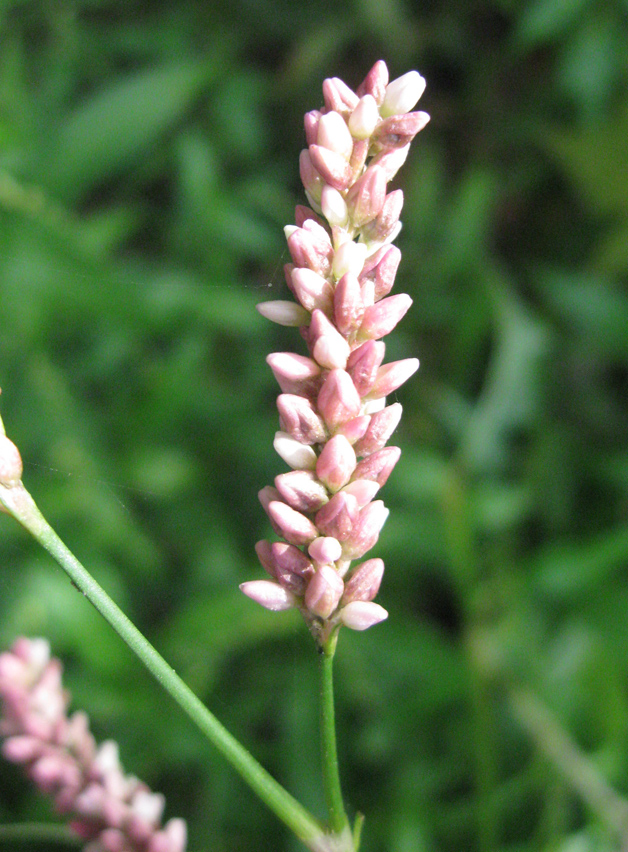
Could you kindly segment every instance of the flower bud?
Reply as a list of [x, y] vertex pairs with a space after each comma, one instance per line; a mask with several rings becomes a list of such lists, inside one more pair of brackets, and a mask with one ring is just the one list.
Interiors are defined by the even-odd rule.
[[328, 111], [334, 111], [338, 112], [342, 115], [347, 114], [353, 111], [357, 105], [358, 101], [358, 96], [340, 79], [335, 77], [324, 79], [322, 87], [325, 106]]
[[352, 445], [363, 437], [367, 430], [370, 423], [370, 415], [361, 415], [340, 425], [336, 430], [336, 434], [343, 435], [349, 442]]
[[361, 227], [376, 218], [382, 209], [386, 198], [386, 178], [384, 170], [378, 165], [368, 167], [366, 171], [356, 182], [347, 193], [346, 199], [351, 219], [356, 227]]
[[367, 456], [384, 448], [399, 422], [402, 414], [402, 407], [400, 403], [395, 403], [371, 415], [368, 429], [362, 438], [356, 443], [354, 448], [358, 456]]
[[262, 580], [243, 582], [239, 587], [244, 594], [267, 609], [274, 611], [280, 611], [292, 608], [297, 605], [296, 599], [293, 594], [278, 584], [271, 581]]
[[[369, 340], [351, 353], [347, 363], [347, 370], [360, 397], [366, 396], [374, 385], [378, 371], [385, 354], [385, 344], [380, 341]], [[364, 316], [373, 309], [368, 308]]]
[[[343, 542], [343, 553], [346, 557], [359, 558], [371, 549], [377, 541], [381, 530], [389, 514], [382, 501], [375, 501], [366, 505], [360, 512], [359, 517], [350, 534]], [[343, 492], [339, 492], [338, 497]]]
[[342, 116], [337, 112], [331, 111], [322, 115], [318, 123], [317, 136], [316, 140], [319, 146], [338, 154], [348, 161], [351, 155], [353, 146], [353, 140], [346, 123]]
[[388, 618], [388, 612], [381, 606], [372, 602], [353, 601], [346, 606], [341, 610], [340, 617], [343, 624], [352, 629], [360, 631], [364, 630]]
[[414, 112], [401, 115], [395, 115], [386, 119], [379, 124], [374, 135], [374, 141], [385, 149], [399, 148], [409, 144], [417, 133], [425, 127], [430, 120], [430, 116], [424, 112]]
[[349, 494], [356, 498], [360, 510], [373, 499], [378, 491], [380, 486], [375, 480], [357, 479], [348, 484], [342, 489], [342, 493]]
[[366, 561], [358, 566], [352, 571], [351, 576], [345, 585], [345, 589], [342, 600], [343, 604], [347, 604], [354, 600], [365, 601], [370, 601], [374, 599], [379, 590], [384, 571], [384, 562], [378, 558], [374, 558]]
[[286, 463], [294, 469], [305, 470], [312, 470], [316, 467], [317, 456], [312, 447], [299, 442], [286, 433], [281, 431], [276, 431], [273, 444], [275, 450]]
[[324, 180], [316, 169], [313, 163], [308, 148], [301, 151], [299, 162], [299, 167], [301, 180], [305, 189], [308, 194], [316, 203], [320, 203], [322, 189], [325, 184]]
[[373, 158], [370, 165], [378, 165], [383, 168], [386, 175], [387, 183], [392, 180], [407, 158], [409, 151], [410, 143], [400, 148], [390, 149], [385, 149], [379, 154]]
[[415, 373], [419, 366], [419, 361], [415, 358], [411, 358], [389, 363], [379, 368], [375, 383], [369, 394], [369, 398], [376, 399], [382, 397], [384, 398], [397, 389]]
[[[331, 267], [330, 260], [333, 250], [328, 236], [322, 229], [314, 231], [314, 226], [320, 228], [314, 220], [308, 219], [301, 228], [291, 231], [287, 235], [287, 243], [293, 260], [297, 267], [306, 267], [324, 277], [329, 273]], [[324, 238], [321, 238], [320, 230], [324, 233]]]
[[360, 100], [349, 119], [348, 126], [352, 136], [356, 139], [361, 140], [365, 140], [371, 137], [380, 119], [378, 107], [376, 100], [371, 94], [365, 94]]
[[272, 502], [281, 500], [281, 496], [278, 490], [271, 486], [266, 486], [258, 492], [258, 498], [264, 510], [268, 516], [273, 529], [280, 537], [283, 533], [281, 528], [274, 520], [270, 513], [269, 508]]
[[291, 275], [292, 288], [303, 308], [310, 312], [318, 308], [326, 313], [330, 312], [333, 301], [333, 289], [331, 285], [323, 276], [308, 268], [293, 268]]
[[323, 421], [315, 411], [310, 401], [301, 396], [294, 394], [281, 394], [276, 401], [280, 417], [280, 424], [282, 431], [286, 432], [299, 443], [310, 445], [325, 442], [326, 432]]
[[309, 395], [317, 392], [320, 382], [321, 371], [319, 365], [310, 358], [290, 353], [270, 353], [266, 359], [281, 389], [284, 393], [300, 395]]
[[317, 514], [315, 519], [317, 527], [323, 535], [335, 538], [339, 541], [343, 541], [348, 538], [359, 518], [359, 508], [357, 500], [353, 495], [339, 491]]
[[308, 470], [295, 470], [275, 477], [275, 484], [281, 496], [290, 506], [298, 511], [308, 513], [317, 511], [328, 502], [329, 496], [324, 486], [313, 472]]
[[343, 227], [348, 223], [348, 209], [345, 200], [339, 191], [330, 186], [326, 185], [322, 188], [321, 201], [321, 206], [326, 219], [332, 227], [336, 226]]
[[401, 229], [400, 217], [403, 206], [403, 194], [402, 190], [395, 190], [387, 195], [384, 203], [377, 217], [366, 226], [363, 230], [363, 238], [365, 242], [372, 243], [377, 242], [381, 243], [388, 242], [395, 238]]
[[407, 312], [412, 304], [412, 298], [406, 294], [398, 294], [385, 298], [366, 308], [360, 328], [359, 336], [375, 339], [381, 338], [390, 333]]
[[325, 226], [322, 219], [308, 206], [298, 204], [295, 207], [295, 224], [296, 228], [303, 228], [307, 229], [312, 226], [305, 223], [312, 223], [325, 230]]
[[378, 60], [370, 70], [364, 80], [357, 89], [357, 93], [360, 98], [367, 94], [372, 95], [378, 106], [382, 104], [386, 93], [386, 88], [389, 81], [389, 76], [386, 64], [383, 60]]
[[361, 401], [349, 374], [341, 369], [334, 369], [329, 372], [323, 383], [317, 399], [318, 408], [326, 423], [332, 430], [337, 428], [360, 413]]
[[19, 483], [21, 479], [23, 471], [23, 467], [21, 457], [19, 451], [14, 443], [4, 435], [0, 433], [0, 486], [11, 488]]
[[314, 540], [308, 547], [308, 553], [315, 562], [319, 564], [330, 564], [336, 562], [342, 556], [342, 547], [339, 541], [332, 537], [320, 537]]
[[346, 437], [342, 435], [335, 435], [324, 447], [316, 463], [316, 474], [321, 481], [330, 491], [335, 492], [341, 488], [349, 481], [357, 463], [355, 452]]
[[276, 563], [272, 551], [272, 547], [270, 542], [266, 540], [262, 540], [256, 543], [255, 548], [258, 558], [262, 566], [271, 577], [277, 578], [276, 569]]
[[324, 619], [329, 618], [336, 608], [342, 596], [344, 585], [342, 580], [334, 568], [329, 565], [320, 565], [309, 583], [305, 595], [305, 603], [310, 612]]
[[312, 315], [309, 332], [309, 341], [314, 358], [321, 367], [329, 369], [345, 368], [350, 352], [349, 345], [339, 332], [321, 310], [315, 309]]
[[[319, 145], [310, 145], [308, 149], [311, 162], [319, 175], [322, 177], [323, 181], [337, 190], [340, 191], [347, 189], [351, 180], [352, 174], [348, 160], [344, 156]], [[320, 200], [320, 193], [317, 200]], [[322, 191], [322, 185], [320, 189]]]
[[416, 71], [410, 71], [388, 84], [380, 111], [381, 116], [385, 118], [389, 116], [404, 114], [410, 112], [419, 100], [426, 87], [426, 80]]
[[306, 113], [304, 117], [304, 126], [306, 138], [308, 146], [317, 142], [318, 130], [318, 125], [323, 114], [318, 110], [313, 110]]
[[334, 318], [340, 333], [347, 333], [359, 327], [364, 313], [364, 308], [360, 285], [356, 276], [346, 272], [340, 279], [335, 289], [333, 298]]
[[268, 514], [270, 518], [278, 527], [282, 536], [290, 543], [298, 547], [308, 544], [318, 536], [318, 531], [309, 519], [283, 502], [273, 501], [268, 505]]
[[396, 447], [386, 447], [373, 453], [358, 463], [353, 474], [353, 480], [363, 479], [377, 482], [378, 486], [382, 487], [387, 480], [399, 459], [402, 451]]
[[335, 253], [332, 263], [332, 271], [334, 276], [337, 280], [348, 273], [356, 277], [360, 275], [367, 253], [367, 248], [364, 244], [354, 242], [350, 240], [341, 245]]
[[310, 321], [310, 314], [305, 308], [300, 305], [290, 301], [280, 300], [274, 300], [260, 303], [255, 307], [262, 316], [279, 325], [290, 327], [296, 327], [308, 325]]

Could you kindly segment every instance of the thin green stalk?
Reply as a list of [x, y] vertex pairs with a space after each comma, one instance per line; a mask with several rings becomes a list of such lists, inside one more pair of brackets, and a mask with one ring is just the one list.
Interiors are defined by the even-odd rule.
[[333, 664], [338, 634], [334, 633], [320, 649], [319, 657], [320, 665], [320, 721], [323, 783], [329, 818], [329, 825], [332, 832], [338, 836], [348, 831], [349, 822], [345, 811], [340, 782], [336, 738], [333, 682]]
[[274, 779], [222, 725], [202, 703], [77, 560], [46, 521], [22, 483], [18, 482], [10, 487], [0, 487], [0, 502], [40, 543], [55, 559], [68, 575], [73, 583], [97, 609], [164, 688], [235, 769], [243, 779], [277, 816], [313, 852], [327, 852], [331, 849], [330, 840], [320, 823]]
[[66, 826], [35, 823], [14, 823], [0, 826], [0, 848], [5, 848], [4, 844], [26, 843], [30, 846], [40, 846], [44, 849], [49, 848], [49, 844], [66, 845], [73, 849], [84, 846], [84, 840]]

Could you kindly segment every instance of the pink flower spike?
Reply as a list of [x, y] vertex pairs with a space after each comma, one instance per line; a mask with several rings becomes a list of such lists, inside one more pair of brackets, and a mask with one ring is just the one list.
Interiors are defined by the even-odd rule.
[[353, 630], [362, 631], [388, 618], [388, 612], [378, 604], [371, 602], [353, 601], [343, 608], [340, 613], [340, 618], [343, 624]]
[[283, 502], [275, 501], [269, 503], [268, 514], [271, 520], [275, 522], [282, 536], [291, 544], [298, 546], [307, 545], [319, 535], [318, 531], [309, 519]]
[[426, 87], [426, 80], [416, 71], [410, 71], [388, 84], [383, 102], [380, 108], [380, 114], [385, 118], [389, 116], [402, 114], [410, 112], [419, 100]]
[[386, 93], [386, 88], [389, 82], [389, 75], [386, 63], [382, 60], [378, 60], [370, 70], [364, 80], [357, 89], [358, 96], [362, 98], [366, 94], [372, 95], [378, 106], [382, 104]]
[[321, 310], [316, 309], [313, 313], [310, 325], [308, 339], [315, 360], [322, 367], [328, 369], [345, 368], [350, 352], [349, 345], [332, 323], [327, 318]]
[[380, 119], [378, 107], [376, 100], [371, 94], [365, 94], [360, 100], [357, 106], [349, 118], [348, 126], [352, 136], [358, 140], [365, 140], [371, 137]]
[[[349, 185], [352, 175], [351, 169], [348, 161], [344, 156], [319, 145], [310, 145], [308, 150], [311, 162], [318, 173], [325, 182], [333, 188], [339, 191], [345, 190]], [[320, 201], [320, 193], [316, 201]]]
[[369, 166], [366, 171], [350, 189], [347, 194], [346, 199], [350, 215], [354, 226], [359, 228], [376, 218], [382, 209], [386, 198], [386, 176], [384, 171], [379, 165]]
[[324, 442], [326, 438], [326, 431], [323, 421], [315, 411], [311, 403], [303, 397], [295, 394], [280, 394], [277, 400], [277, 407], [279, 412], [281, 429], [302, 444], [311, 445]]
[[336, 77], [324, 79], [322, 87], [325, 106], [328, 111], [335, 111], [343, 114], [348, 113], [353, 111], [357, 105], [358, 101], [358, 96], [340, 79]]
[[305, 603], [309, 611], [321, 618], [326, 619], [334, 612], [342, 596], [344, 585], [342, 580], [334, 568], [329, 565], [320, 565], [309, 583], [305, 595]]
[[345, 605], [355, 600], [364, 601], [370, 601], [374, 599], [379, 590], [384, 571], [384, 562], [378, 558], [374, 558], [366, 561], [355, 568], [352, 572], [349, 580], [346, 583], [342, 601]]
[[318, 364], [310, 358], [290, 353], [271, 353], [266, 359], [282, 391], [289, 394], [306, 395], [316, 392], [319, 385], [321, 370]]
[[349, 481], [357, 463], [355, 452], [346, 437], [342, 435], [336, 435], [327, 442], [316, 463], [316, 474], [321, 481], [330, 491], [335, 492], [341, 488]]
[[244, 594], [265, 608], [272, 611], [282, 611], [295, 607], [297, 602], [295, 596], [290, 592], [278, 584], [271, 581], [261, 580], [243, 582], [239, 587]]
[[308, 513], [315, 512], [328, 502], [329, 496], [324, 486], [312, 471], [304, 470], [295, 470], [275, 477], [275, 484], [281, 496], [287, 504], [298, 511]]
[[402, 407], [400, 403], [395, 403], [371, 415], [369, 426], [365, 434], [356, 444], [354, 448], [358, 456], [367, 456], [384, 448], [399, 423], [402, 412]]
[[383, 487], [399, 459], [402, 451], [396, 447], [385, 447], [382, 449], [373, 453], [358, 463], [353, 474], [353, 480], [370, 480], [376, 482], [379, 487]]
[[398, 294], [385, 298], [366, 308], [360, 328], [360, 336], [378, 340], [390, 333], [407, 312], [412, 304], [412, 298], [406, 294]]
[[316, 141], [318, 145], [340, 155], [348, 161], [351, 155], [353, 147], [353, 140], [346, 123], [344, 119], [338, 112], [332, 111], [323, 114], [318, 123], [317, 137]]
[[310, 315], [308, 311], [300, 305], [290, 301], [278, 300], [260, 303], [255, 307], [261, 315], [267, 319], [280, 325], [290, 327], [297, 327], [310, 324]]
[[318, 408], [326, 423], [331, 429], [335, 429], [360, 414], [361, 401], [349, 374], [341, 369], [336, 369], [329, 372], [318, 395]]
[[308, 547], [308, 553], [317, 564], [330, 564], [336, 562], [342, 556], [342, 547], [340, 543], [336, 538], [329, 537], [320, 537], [314, 540]]
[[369, 397], [373, 399], [384, 398], [397, 389], [415, 373], [419, 366], [419, 361], [415, 358], [412, 358], [390, 363], [380, 367], [375, 384], [369, 393]]
[[348, 333], [360, 325], [364, 312], [361, 289], [357, 276], [347, 273], [340, 278], [334, 292], [334, 318], [339, 331], [344, 334]]

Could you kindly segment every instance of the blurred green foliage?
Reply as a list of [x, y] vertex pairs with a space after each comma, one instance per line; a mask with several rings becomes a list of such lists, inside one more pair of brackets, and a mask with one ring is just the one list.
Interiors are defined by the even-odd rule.
[[[284, 468], [272, 450], [276, 387], [263, 359], [268, 352], [299, 347], [298, 334], [269, 326], [253, 309], [257, 301], [285, 295], [283, 228], [302, 199], [297, 166], [304, 110], [320, 106], [322, 78], [336, 75], [355, 86], [377, 58], [387, 59], [393, 77], [417, 67], [429, 82], [422, 104], [433, 116], [395, 182], [406, 194], [397, 292], [410, 292], [416, 303], [387, 346], [390, 359], [420, 355], [423, 370], [397, 394], [406, 412], [396, 439], [404, 454], [383, 495], [392, 512], [376, 551], [388, 564], [380, 599], [392, 616], [366, 634], [343, 633], [337, 658], [338, 724], [345, 791], [351, 807], [366, 812], [363, 852], [605, 852], [623, 847], [611, 827], [518, 715], [510, 684], [517, 683], [551, 711], [606, 781], [628, 796], [628, 5], [625, 0], [361, 0], [290, 3], [285, 0], [4, 0], [0, 5], [0, 374], [2, 416], [25, 461], [25, 482], [57, 531], [219, 717], [310, 808], [319, 809], [315, 649], [296, 617], [266, 613], [239, 594], [236, 583], [261, 576], [252, 545], [270, 532], [255, 493]], [[168, 796], [168, 813], [188, 819], [191, 851], [297, 850], [297, 846], [171, 704], [45, 554], [7, 518], [0, 525], [0, 644], [6, 648], [17, 634], [46, 635], [63, 661], [75, 706], [87, 709], [97, 736], [118, 739], [125, 766]], [[0, 822], [54, 818], [12, 766], [0, 770]]]

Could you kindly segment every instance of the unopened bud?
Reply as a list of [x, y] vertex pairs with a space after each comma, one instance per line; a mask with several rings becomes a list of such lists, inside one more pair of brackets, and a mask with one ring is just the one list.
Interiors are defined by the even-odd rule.
[[317, 455], [311, 446], [303, 444], [293, 438], [288, 434], [282, 431], [276, 431], [273, 444], [275, 450], [286, 463], [294, 469], [305, 470], [313, 470], [317, 462]]
[[402, 114], [410, 112], [419, 100], [426, 87], [426, 80], [416, 71], [410, 71], [389, 83], [386, 89], [384, 100], [380, 109], [380, 113], [384, 118], [389, 116]]
[[336, 562], [342, 556], [342, 547], [339, 541], [332, 537], [320, 537], [314, 540], [308, 547], [308, 553], [315, 562], [319, 564], [330, 564]]
[[386, 63], [382, 60], [378, 60], [370, 70], [364, 80], [357, 89], [358, 96], [362, 98], [366, 94], [371, 94], [379, 106], [383, 102], [389, 80], [389, 75]]
[[342, 596], [344, 585], [342, 580], [334, 568], [329, 565], [320, 565], [309, 583], [305, 595], [305, 603], [310, 612], [326, 620], [334, 612]]
[[380, 119], [378, 107], [375, 99], [371, 94], [366, 94], [360, 100], [357, 106], [351, 115], [348, 124], [351, 134], [355, 139], [362, 140], [370, 138], [374, 131]]
[[342, 623], [351, 629], [362, 631], [388, 618], [388, 612], [378, 604], [371, 602], [354, 601], [346, 605], [341, 611], [340, 616]]
[[310, 321], [310, 313], [302, 306], [294, 302], [283, 300], [275, 300], [259, 303], [256, 307], [258, 311], [262, 316], [279, 325], [291, 327], [296, 327], [308, 325]]
[[345, 160], [349, 160], [352, 152], [353, 144], [353, 140], [346, 123], [342, 116], [337, 112], [331, 111], [322, 115], [318, 123], [317, 136], [317, 140], [318, 145], [323, 147], [342, 156]]
[[335, 435], [324, 447], [316, 463], [316, 474], [321, 481], [330, 491], [335, 492], [341, 488], [349, 481], [357, 463], [355, 452], [346, 437], [342, 435]]
[[384, 571], [384, 561], [378, 558], [374, 558], [366, 561], [358, 566], [352, 571], [351, 576], [345, 585], [345, 589], [342, 601], [346, 604], [354, 600], [365, 601], [370, 601], [374, 599], [379, 590]]
[[262, 580], [243, 582], [239, 587], [244, 594], [267, 609], [273, 611], [280, 611], [292, 608], [296, 605], [296, 598], [292, 593], [273, 581]]
[[348, 210], [347, 205], [343, 197], [339, 191], [330, 186], [325, 185], [322, 191], [321, 200], [321, 207], [326, 218], [331, 226], [344, 227], [348, 221]]
[[20, 482], [23, 471], [23, 465], [19, 451], [13, 442], [4, 435], [0, 434], [0, 485], [5, 487], [10, 488], [16, 485]]

